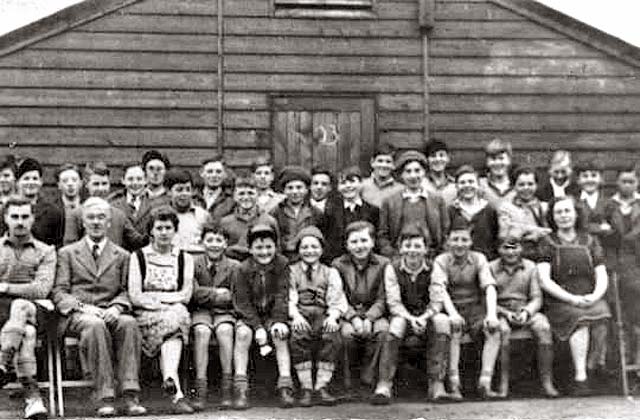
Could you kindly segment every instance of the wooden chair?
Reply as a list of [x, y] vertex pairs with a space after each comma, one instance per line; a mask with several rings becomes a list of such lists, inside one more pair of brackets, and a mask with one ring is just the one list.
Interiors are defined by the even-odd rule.
[[611, 272], [611, 283], [613, 287], [613, 296], [615, 305], [616, 325], [619, 352], [622, 393], [625, 397], [629, 397], [629, 391], [628, 372], [640, 372], [640, 364], [628, 364], [626, 360], [626, 344], [623, 317], [623, 309], [621, 303], [618, 277], [616, 272]]
[[64, 379], [64, 370], [62, 362], [62, 351], [74, 347], [78, 347], [80, 341], [76, 338], [61, 335], [57, 335], [54, 341], [55, 346], [54, 350], [55, 356], [55, 366], [56, 386], [58, 405], [58, 413], [60, 417], [65, 417], [64, 398], [64, 388], [93, 387], [94, 384], [92, 380], [74, 380]]

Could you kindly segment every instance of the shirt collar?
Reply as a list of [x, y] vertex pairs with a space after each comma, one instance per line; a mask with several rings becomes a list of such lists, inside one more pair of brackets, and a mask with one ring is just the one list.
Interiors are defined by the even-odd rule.
[[390, 177], [383, 181], [379, 181], [372, 173], [371, 178], [372, 182], [379, 188], [385, 188], [392, 185], [396, 182], [394, 178]]
[[[321, 262], [317, 262], [317, 263], [310, 266], [312, 271], [312, 272], [316, 272], [319, 269], [320, 263]], [[300, 262], [303, 271], [307, 272], [305, 271], [309, 268], [309, 264], [308, 264], [303, 261]]]
[[107, 241], [107, 237], [105, 236], [100, 242], [96, 242], [92, 240], [89, 236], [86, 236], [86, 238], [87, 244], [89, 248], [93, 253], [93, 249], [94, 245], [98, 245], [98, 254], [102, 253], [106, 245]]
[[571, 180], [568, 177], [567, 180], [562, 184], [558, 184], [555, 180], [554, 178], [550, 178], [549, 180], [551, 184], [557, 188], [559, 188], [566, 189], [569, 185]]
[[377, 265], [379, 264], [378, 260], [374, 256], [373, 251], [372, 251], [367, 258], [364, 263], [365, 264], [359, 264], [349, 253], [349, 260], [354, 267], [358, 270], [363, 270], [370, 266]]
[[532, 206], [536, 206], [540, 204], [540, 202], [538, 198], [534, 196], [532, 199], [527, 202], [524, 202], [519, 196], [515, 195], [512, 200], [513, 204], [519, 207], [523, 207], [528, 206], [528, 207]]
[[247, 212], [240, 208], [237, 204], [234, 212], [236, 217], [237, 218], [244, 221], [249, 221], [253, 219], [257, 216], [258, 212], [257, 208], [255, 206]]
[[428, 193], [425, 189], [421, 188], [418, 192], [412, 192], [405, 188], [402, 192], [402, 198], [405, 199], [414, 199], [421, 198], [428, 199], [429, 197]]
[[521, 257], [515, 265], [506, 265], [501, 258], [499, 261], [498, 268], [497, 272], [501, 272], [499, 271], [505, 272], [511, 275], [520, 270], [524, 270], [524, 263], [522, 258]]
[[206, 186], [204, 186], [202, 192], [203, 196], [208, 198], [217, 197], [222, 194], [222, 188], [220, 187], [216, 189], [212, 189]]
[[356, 207], [360, 207], [363, 205], [363, 201], [361, 197], [357, 196], [354, 201], [344, 201], [344, 208], [346, 209], [350, 209], [354, 206]]
[[634, 192], [634, 194], [631, 200], [630, 201], [626, 201], [622, 199], [622, 198], [618, 192], [616, 192], [611, 198], [611, 199], [619, 204], [625, 205], [629, 204], [629, 205], [639, 200], [640, 200], [640, 193], [638, 192]]
[[[6, 234], [2, 237], [2, 242], [5, 246], [9, 246], [13, 248], [14, 248], [18, 245], [8, 236], [10, 235]], [[31, 247], [35, 248], [35, 242], [34, 237], [30, 235], [28, 240], [24, 241], [22, 245], [25, 249], [27, 247]]]
[[436, 189], [441, 189], [455, 182], [454, 178], [450, 175], [446, 173], [445, 173], [443, 178], [445, 182], [442, 182], [438, 179], [434, 177], [432, 172], [428, 172], [426, 175], [427, 178]]
[[416, 270], [411, 270], [406, 264], [404, 258], [401, 258], [400, 263], [400, 269], [406, 273], [412, 275], [417, 275], [421, 273], [422, 272], [427, 272], [429, 271], [429, 267], [426, 261], [427, 260], [423, 261], [423, 264]]
[[468, 251], [466, 257], [461, 259], [456, 258], [452, 253], [451, 256], [451, 260], [452, 264], [456, 265], [463, 266], [467, 264], [473, 264], [474, 260], [472, 256], [471, 251]]

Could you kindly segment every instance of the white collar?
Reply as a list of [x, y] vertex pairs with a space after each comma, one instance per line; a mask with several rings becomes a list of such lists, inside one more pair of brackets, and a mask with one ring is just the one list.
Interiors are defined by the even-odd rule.
[[344, 201], [344, 208], [347, 209], [355, 209], [356, 207], [360, 207], [363, 205], [363, 201], [361, 197], [357, 196], [353, 201]]
[[87, 235], [86, 238], [87, 244], [89, 248], [90, 251], [93, 252], [94, 245], [98, 245], [98, 252], [97, 250], [98, 255], [101, 255], [106, 245], [107, 241], [107, 237], [105, 236], [100, 242], [96, 242], [93, 240]]

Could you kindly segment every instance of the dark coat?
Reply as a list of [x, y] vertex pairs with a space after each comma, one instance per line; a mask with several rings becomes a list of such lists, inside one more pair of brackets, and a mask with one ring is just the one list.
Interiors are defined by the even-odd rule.
[[[543, 201], [550, 202], [554, 198], [552, 185], [550, 183], [550, 179], [548, 175], [544, 177], [541, 177], [541, 181], [538, 185], [536, 195], [539, 199]], [[572, 177], [570, 180], [570, 183], [566, 190], [565, 190], [567, 194], [576, 198], [579, 198], [580, 192], [580, 188], [577, 184], [576, 180]]]
[[32, 227], [32, 231], [33, 237], [45, 243], [59, 248], [63, 246], [63, 242], [65, 230], [65, 224], [64, 207], [60, 199], [54, 200], [47, 200], [40, 196], [37, 201], [33, 209], [34, 213], [34, 223]]
[[326, 230], [325, 237], [327, 245], [324, 253], [327, 259], [330, 261], [346, 252], [345, 241], [345, 231], [347, 226], [351, 223], [357, 221], [365, 221], [369, 222], [377, 229], [379, 221], [379, 209], [376, 207], [364, 201], [362, 206], [358, 207], [353, 213], [344, 208], [344, 202], [341, 198], [325, 210]]

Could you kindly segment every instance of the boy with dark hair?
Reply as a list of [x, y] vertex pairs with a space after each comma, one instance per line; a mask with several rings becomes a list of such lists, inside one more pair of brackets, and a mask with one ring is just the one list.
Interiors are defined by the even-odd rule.
[[491, 384], [495, 363], [500, 347], [500, 333], [496, 307], [496, 284], [485, 256], [481, 253], [471, 250], [472, 240], [469, 226], [463, 223], [452, 226], [447, 241], [447, 251], [436, 257], [433, 265], [432, 282], [448, 289], [444, 301], [444, 308], [449, 317], [452, 330], [449, 359], [449, 378], [451, 398], [458, 400], [462, 399], [460, 388], [459, 366], [462, 335], [468, 331], [474, 339], [482, 339], [478, 336], [484, 335], [484, 343], [482, 353], [482, 366], [478, 386], [478, 390], [482, 398], [490, 398], [498, 395], [491, 390]]
[[201, 168], [199, 174], [204, 182], [202, 189], [195, 192], [194, 202], [209, 212], [213, 222], [217, 222], [223, 217], [231, 213], [235, 205], [234, 201], [225, 188], [225, 182], [229, 177], [228, 169], [222, 156], [216, 155], [202, 161]]
[[324, 214], [326, 213], [330, 204], [330, 198], [334, 185], [334, 180], [332, 172], [327, 167], [321, 166], [317, 166], [312, 169], [310, 187], [310, 198], [309, 200], [310, 204]]
[[409, 224], [418, 224], [420, 228], [427, 230], [431, 241], [430, 248], [436, 252], [440, 250], [444, 244], [449, 227], [449, 218], [446, 206], [443, 199], [439, 195], [429, 194], [423, 187], [425, 174], [428, 163], [426, 157], [420, 152], [412, 150], [402, 153], [398, 158], [395, 165], [402, 181], [403, 188], [384, 200], [381, 208], [378, 232], [380, 252], [386, 256], [392, 256], [398, 253], [394, 247], [403, 228]]
[[59, 198], [60, 198], [59, 204], [65, 213], [65, 217], [68, 218], [68, 214], [77, 208], [79, 208], [81, 203], [81, 193], [82, 179], [78, 165], [66, 163], [62, 165], [58, 170], [56, 176], [58, 188], [60, 192]]
[[166, 175], [164, 181], [164, 187], [166, 188], [170, 201], [170, 205], [177, 212], [179, 221], [178, 228], [174, 240], [174, 245], [181, 249], [194, 254], [202, 252], [201, 235], [203, 226], [211, 221], [210, 214], [201, 207], [194, 205], [192, 201], [193, 193], [193, 181], [190, 173], [185, 170], [171, 169]]
[[53, 203], [44, 199], [41, 193], [43, 182], [42, 178], [43, 172], [42, 165], [37, 160], [30, 158], [26, 158], [19, 164], [16, 174], [16, 184], [18, 193], [32, 203], [34, 222], [32, 228], [33, 237], [49, 245], [53, 245], [57, 248], [63, 245], [65, 229], [65, 223], [64, 212]]
[[218, 344], [222, 379], [220, 387], [222, 395], [220, 406], [224, 408], [230, 408], [233, 403], [233, 352], [236, 320], [231, 291], [233, 286], [232, 281], [240, 263], [225, 256], [229, 237], [227, 230], [221, 225], [204, 225], [201, 236], [204, 254], [195, 256], [194, 261], [194, 290], [192, 298], [192, 326], [194, 334], [193, 351], [196, 374], [195, 386], [196, 394], [195, 400], [190, 406], [199, 411], [205, 408], [208, 390], [208, 382], [207, 375], [209, 359], [209, 345], [212, 333], [214, 333]]
[[[389, 370], [387, 357], [389, 350], [383, 347], [387, 345], [389, 324], [385, 317], [386, 311], [384, 280], [384, 270], [390, 260], [373, 252], [375, 241], [375, 227], [367, 221], [354, 221], [345, 228], [346, 253], [333, 261], [332, 266], [337, 269], [343, 281], [343, 285], [348, 305], [341, 331], [346, 357], [343, 363], [350, 363], [358, 345], [364, 345], [366, 351], [360, 377], [363, 384], [371, 385], [377, 373], [379, 383], [377, 389], [383, 389], [389, 380], [383, 376]], [[351, 389], [351, 377], [345, 377], [345, 388]]]
[[338, 183], [337, 188], [340, 195], [335, 201], [335, 205], [330, 206], [325, 215], [326, 219], [326, 224], [328, 228], [326, 233], [327, 243], [327, 248], [325, 251], [325, 258], [330, 261], [337, 257], [346, 253], [345, 240], [345, 230], [348, 225], [357, 221], [366, 221], [372, 224], [374, 227], [378, 225], [379, 217], [379, 209], [376, 207], [364, 201], [361, 197], [362, 177], [358, 167], [354, 166], [340, 171], [338, 175]]
[[[316, 226], [307, 226], [299, 231], [296, 237], [296, 249], [301, 260], [289, 266], [289, 315], [292, 329], [291, 344], [291, 357], [303, 392], [298, 403], [305, 408], [313, 405], [313, 391], [317, 393], [322, 405], [333, 405], [336, 401], [328, 389], [335, 367], [335, 360], [340, 348], [340, 319], [346, 313], [348, 306], [339, 272], [334, 268], [328, 267], [320, 262], [324, 246], [324, 237]], [[314, 361], [316, 370], [314, 388], [313, 373]], [[318, 352], [313, 351], [319, 346]]]
[[389, 144], [382, 144], [376, 148], [370, 161], [370, 165], [372, 169], [371, 175], [362, 181], [362, 196], [363, 200], [376, 207], [380, 208], [385, 198], [390, 196], [402, 189], [401, 184], [396, 181], [393, 176], [393, 172], [395, 168], [394, 161], [395, 155], [395, 151]]
[[170, 161], [166, 155], [156, 150], [149, 150], [142, 155], [141, 166], [146, 174], [148, 185], [147, 184], [148, 196], [151, 200], [165, 196], [167, 192], [164, 186], [164, 178], [167, 172], [171, 167]]
[[532, 331], [538, 344], [537, 351], [538, 371], [545, 395], [551, 399], [559, 396], [553, 384], [553, 338], [550, 324], [546, 316], [540, 312], [543, 298], [536, 264], [532, 261], [521, 257], [522, 247], [520, 238], [515, 232], [501, 239], [498, 249], [500, 257], [490, 262], [490, 270], [496, 281], [497, 297], [497, 311], [499, 318], [502, 344], [500, 352], [501, 356], [501, 379], [499, 397], [507, 398], [509, 387], [510, 359], [510, 337], [512, 329], [519, 329], [526, 328]]
[[257, 199], [257, 204], [258, 208], [261, 213], [268, 213], [280, 203], [284, 198], [283, 194], [275, 192], [272, 188], [275, 176], [273, 164], [271, 160], [266, 158], [257, 159], [252, 168], [252, 172], [256, 185], [258, 194]]
[[286, 197], [279, 205], [272, 210], [269, 214], [276, 219], [280, 232], [283, 254], [289, 258], [297, 258], [296, 237], [299, 231], [305, 227], [314, 225], [323, 230], [325, 217], [319, 210], [309, 204], [309, 187], [311, 180], [309, 173], [303, 168], [299, 166], [288, 166], [283, 169], [279, 179], [279, 183]]
[[447, 167], [451, 159], [449, 150], [446, 144], [442, 141], [432, 140], [428, 145], [426, 149], [426, 155], [428, 162], [428, 169], [423, 186], [427, 192], [440, 195], [448, 206], [456, 199], [457, 192], [454, 178], [446, 172]]
[[233, 409], [245, 409], [249, 408], [247, 370], [249, 359], [249, 352], [254, 337], [262, 355], [269, 354], [272, 345], [275, 349], [279, 377], [277, 384], [281, 407], [288, 408], [293, 406], [293, 382], [291, 376], [291, 364], [288, 341], [290, 332], [288, 324], [289, 278], [286, 258], [277, 253], [277, 232], [268, 225], [257, 224], [249, 229], [247, 240], [251, 256], [240, 265], [232, 282], [234, 305], [238, 319], [235, 332], [234, 365], [235, 370], [234, 381], [235, 398], [233, 402]]
[[444, 286], [432, 280], [428, 256], [430, 252], [428, 248], [430, 243], [427, 232], [414, 225], [409, 225], [402, 230], [398, 239], [399, 243], [400, 257], [385, 268], [384, 279], [387, 303], [391, 316], [389, 331], [388, 356], [382, 358], [388, 358], [388, 372], [380, 383], [376, 392], [376, 400], [383, 401], [390, 399], [392, 385], [398, 362], [398, 356], [400, 344], [415, 357], [415, 353], [426, 346], [427, 374], [429, 383], [428, 398], [434, 401], [447, 397], [443, 382], [447, 368], [447, 349], [449, 340], [450, 326], [448, 317], [441, 312], [445, 295]]
[[583, 203], [588, 231], [597, 237], [605, 246], [607, 237], [611, 235], [613, 231], [612, 226], [606, 221], [605, 211], [607, 199], [601, 189], [604, 182], [603, 174], [604, 168], [602, 164], [597, 160], [583, 160], [576, 166], [577, 182], [580, 189], [577, 198]]

